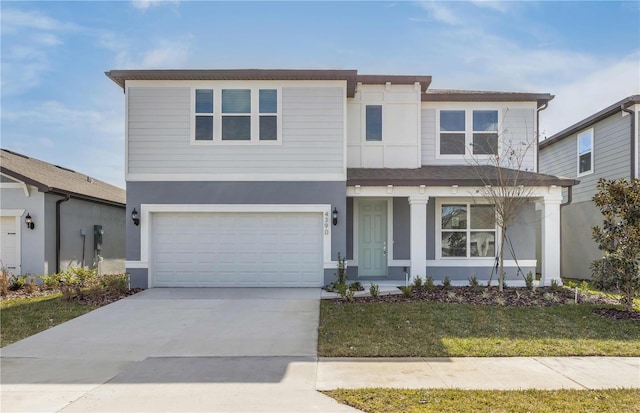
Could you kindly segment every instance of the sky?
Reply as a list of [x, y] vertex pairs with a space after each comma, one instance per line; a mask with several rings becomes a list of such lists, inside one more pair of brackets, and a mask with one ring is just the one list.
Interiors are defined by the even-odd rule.
[[112, 69], [275, 69], [355, 69], [361, 74], [432, 75], [432, 88], [551, 93], [556, 97], [541, 115], [540, 133], [545, 138], [628, 96], [640, 93], [640, 1], [567, 2], [545, 1], [494, 2], [488, 1], [412, 2], [408, 1], [288, 2], [156, 1], [16, 1], [0, 1], [0, 88], [0, 147], [63, 166], [124, 188], [124, 97], [122, 90], [103, 74]]

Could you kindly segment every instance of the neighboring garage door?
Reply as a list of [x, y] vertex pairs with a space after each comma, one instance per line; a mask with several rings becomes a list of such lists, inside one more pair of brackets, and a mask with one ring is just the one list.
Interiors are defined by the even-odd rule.
[[270, 286], [274, 287], [289, 286], [321, 286], [323, 281], [322, 213], [152, 213], [151, 265], [150, 269], [153, 287], [238, 286]]
[[18, 253], [16, 219], [13, 215], [8, 217], [0, 217], [0, 263], [2, 267], [8, 269], [9, 273], [16, 274], [20, 274], [19, 268], [19, 260]]

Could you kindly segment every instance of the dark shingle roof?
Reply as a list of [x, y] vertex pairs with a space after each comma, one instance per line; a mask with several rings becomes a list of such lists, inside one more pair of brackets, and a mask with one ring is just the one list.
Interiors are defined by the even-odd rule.
[[552, 185], [563, 186], [572, 186], [578, 184], [577, 180], [543, 174], [523, 171], [515, 171], [503, 168], [498, 168], [491, 166], [451, 165], [440, 166], [430, 165], [415, 169], [365, 168], [348, 168], [347, 173], [347, 185], [377, 186], [381, 185], [408, 186], [424, 185], [429, 186], [449, 186], [453, 185], [466, 186], [483, 186], [489, 184], [496, 185], [499, 171], [503, 176], [515, 178], [517, 172], [517, 184], [527, 186], [548, 186]]
[[79, 198], [115, 204], [126, 205], [126, 190], [63, 167], [55, 165], [1, 148], [0, 157], [0, 172], [18, 180], [37, 187], [42, 192], [49, 192], [68, 193]]
[[422, 95], [422, 101], [442, 101], [449, 102], [453, 101], [468, 102], [503, 102], [526, 101], [536, 101], [539, 108], [554, 98], [554, 95], [545, 93], [512, 92], [490, 91], [464, 90], [440, 89], [429, 89], [426, 93]]

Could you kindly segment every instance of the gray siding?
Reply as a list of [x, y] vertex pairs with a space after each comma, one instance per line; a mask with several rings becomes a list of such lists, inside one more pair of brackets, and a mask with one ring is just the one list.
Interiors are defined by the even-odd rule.
[[[337, 209], [339, 214], [338, 225], [332, 227], [332, 259], [337, 259], [337, 253], [345, 254], [347, 250], [346, 239], [347, 216], [346, 199], [346, 182], [127, 182], [127, 216], [134, 207], [140, 211], [140, 204], [330, 204]], [[140, 227], [133, 225], [132, 220], [127, 218], [126, 222], [127, 228], [126, 238], [127, 250], [127, 260], [134, 261], [140, 260]]]
[[[337, 87], [295, 88], [282, 88], [282, 144], [275, 145], [219, 144], [191, 145], [190, 140], [190, 89], [186, 87], [157, 87], [141, 88], [129, 88], [128, 97], [128, 174], [139, 174], [258, 174], [264, 173], [279, 174], [343, 174], [344, 154], [344, 89]], [[214, 122], [221, 121], [217, 117]]]
[[422, 165], [426, 165], [435, 163], [436, 143], [437, 134], [436, 129], [436, 110], [432, 108], [421, 108], [421, 153]]
[[608, 179], [617, 179], [621, 177], [630, 177], [630, 160], [629, 119], [617, 113], [599, 122], [594, 125], [594, 150], [593, 154], [594, 166], [594, 173], [577, 178], [577, 133], [544, 148], [540, 152], [540, 172], [555, 175], [578, 179], [581, 183], [573, 188], [573, 202], [578, 203], [588, 201], [595, 195], [597, 182], [600, 177]]
[[410, 259], [410, 207], [408, 198], [393, 198], [393, 258], [397, 260], [405, 260]]

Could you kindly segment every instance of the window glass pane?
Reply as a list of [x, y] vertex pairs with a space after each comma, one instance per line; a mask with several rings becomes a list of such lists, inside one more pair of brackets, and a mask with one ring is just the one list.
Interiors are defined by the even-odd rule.
[[250, 116], [224, 116], [222, 119], [222, 140], [250, 140]]
[[196, 116], [195, 135], [195, 140], [213, 140], [213, 116]]
[[495, 209], [493, 205], [470, 205], [470, 218], [471, 222], [470, 229], [495, 229]]
[[260, 89], [259, 92], [259, 113], [277, 113], [277, 90], [273, 89]]
[[591, 152], [587, 153], [579, 156], [579, 171], [580, 173], [587, 172], [591, 170]]
[[209, 89], [196, 89], [195, 101], [196, 103], [196, 113], [213, 113], [213, 90]]
[[465, 111], [450, 111], [444, 110], [440, 112], [440, 131], [465, 131]]
[[495, 232], [484, 231], [486, 232], [471, 232], [470, 237], [470, 255], [473, 257], [495, 257]]
[[277, 140], [277, 116], [260, 116], [260, 127], [259, 140]]
[[591, 133], [586, 133], [579, 136], [579, 154], [583, 154], [591, 151]]
[[442, 257], [466, 257], [467, 255], [466, 248], [467, 236], [465, 232], [442, 232]]
[[366, 105], [366, 141], [382, 141], [382, 105]]
[[442, 229], [467, 229], [467, 205], [442, 205]]
[[473, 131], [477, 131], [496, 132], [498, 131], [498, 111], [473, 111]]
[[491, 133], [473, 133], [473, 154], [487, 154], [498, 155], [498, 135]]
[[251, 91], [248, 89], [235, 90], [237, 89], [229, 89], [227, 90], [222, 90], [222, 113], [250, 113], [251, 109]]
[[447, 155], [445, 154], [465, 155], [465, 133], [441, 133], [440, 138], [440, 154]]

